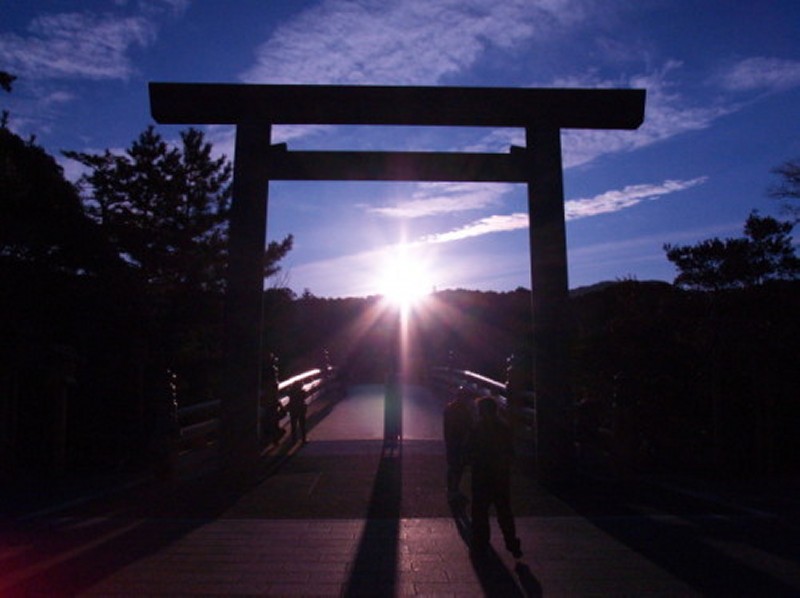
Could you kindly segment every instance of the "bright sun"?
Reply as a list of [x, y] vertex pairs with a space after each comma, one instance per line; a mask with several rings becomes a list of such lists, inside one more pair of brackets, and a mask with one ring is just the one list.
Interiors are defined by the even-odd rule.
[[432, 291], [433, 285], [429, 274], [423, 262], [402, 247], [386, 258], [382, 266], [381, 278], [379, 288], [380, 294], [387, 300], [398, 307], [405, 309], [410, 307]]

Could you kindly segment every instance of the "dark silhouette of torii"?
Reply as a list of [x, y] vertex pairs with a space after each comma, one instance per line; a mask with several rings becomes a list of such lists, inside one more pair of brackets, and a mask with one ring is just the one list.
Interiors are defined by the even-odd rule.
[[[536, 465], [540, 480], [557, 480], [570, 471], [572, 449], [566, 339], [568, 287], [560, 129], [637, 129], [644, 120], [645, 91], [608, 89], [541, 89], [422, 87], [150, 83], [152, 117], [161, 124], [231, 124], [236, 126], [233, 193], [229, 234], [229, 260], [226, 303], [226, 368], [222, 413], [221, 444], [226, 465], [232, 470], [246, 470], [258, 457], [257, 420], [263, 275], [262, 259], [266, 240], [268, 186], [269, 180], [393, 180], [508, 182], [527, 183], [532, 287], [532, 382], [536, 397], [537, 427]], [[271, 145], [271, 126], [277, 124], [469, 126], [484, 127], [523, 127], [526, 132], [526, 148], [511, 148], [508, 154], [416, 152], [369, 152], [289, 151], [285, 144]]]

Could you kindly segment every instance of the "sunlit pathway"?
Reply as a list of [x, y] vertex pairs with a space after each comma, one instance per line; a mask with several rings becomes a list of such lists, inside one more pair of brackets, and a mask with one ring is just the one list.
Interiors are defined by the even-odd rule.
[[[383, 439], [383, 399], [384, 387], [380, 385], [357, 386], [351, 390], [346, 400], [339, 403], [309, 435], [311, 441], [378, 440]], [[423, 387], [415, 386], [405, 386], [403, 396], [403, 435], [406, 440], [442, 440], [442, 400]]]
[[[382, 464], [383, 446], [383, 385], [355, 387], [308, 435], [309, 443], [292, 456], [281, 468], [278, 474], [267, 479], [256, 489], [243, 498], [227, 513], [231, 516], [321, 518], [364, 517], [371, 506], [376, 477]], [[442, 401], [423, 388], [410, 386], [404, 388], [403, 411], [403, 445], [397, 460], [399, 480], [391, 489], [400, 499], [398, 507], [402, 515], [450, 516], [444, 489], [444, 452], [441, 421]], [[288, 494], [292, 500], [282, 499]]]

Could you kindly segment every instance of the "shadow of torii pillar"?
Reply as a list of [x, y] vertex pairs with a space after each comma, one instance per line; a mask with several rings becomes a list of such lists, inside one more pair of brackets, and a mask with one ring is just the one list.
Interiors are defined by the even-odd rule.
[[[246, 471], [258, 458], [257, 410], [259, 397], [264, 248], [266, 244], [267, 192], [269, 180], [349, 180], [506, 182], [528, 184], [532, 295], [532, 382], [536, 398], [536, 468], [541, 481], [555, 481], [571, 473], [573, 438], [568, 359], [568, 282], [560, 135], [561, 129], [637, 129], [644, 119], [645, 90], [543, 89], [294, 85], [192, 84], [150, 83], [151, 111], [156, 122], [174, 124], [228, 124], [236, 126], [233, 193], [229, 237], [229, 260], [226, 296], [226, 367], [221, 413], [221, 447], [224, 464], [229, 471]], [[505, 154], [414, 152], [341, 152], [287, 151], [286, 146], [270, 146], [270, 128], [276, 124], [458, 126], [524, 128], [527, 148]]]

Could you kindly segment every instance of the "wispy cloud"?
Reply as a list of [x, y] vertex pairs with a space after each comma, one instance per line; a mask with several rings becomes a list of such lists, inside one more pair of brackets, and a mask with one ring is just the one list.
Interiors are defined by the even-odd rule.
[[[565, 168], [574, 167], [589, 163], [602, 156], [639, 149], [685, 132], [707, 128], [717, 119], [738, 109], [738, 105], [732, 102], [709, 105], [700, 105], [693, 103], [677, 90], [672, 78], [682, 65], [676, 61], [667, 61], [660, 69], [619, 79], [607, 79], [599, 77], [594, 71], [575, 76], [559, 78], [536, 86], [561, 88], [614, 88], [618, 89], [635, 88], [647, 90], [644, 124], [638, 130], [563, 130], [562, 135], [563, 163]], [[483, 151], [506, 152], [511, 145], [525, 146], [525, 135], [522, 129], [496, 129], [489, 132], [481, 139], [467, 147], [468, 151]]]
[[[721, 117], [736, 112], [744, 106], [740, 96], [727, 94], [712, 103], [700, 104], [688, 100], [685, 94], [680, 92], [672, 76], [684, 66], [679, 61], [668, 61], [658, 70], [651, 73], [637, 75], [623, 81], [600, 80], [591, 75], [560, 80], [556, 82], [556, 86], [577, 87], [621, 87], [642, 88], [647, 90], [646, 116], [643, 125], [637, 131], [609, 131], [593, 130], [564, 132], [564, 163], [567, 168], [587, 163], [603, 155], [638, 149], [668, 139], [686, 132], [705, 129]], [[727, 92], [758, 91], [780, 91], [800, 86], [800, 61], [757, 57], [743, 60], [726, 70], [711, 81]]]
[[142, 12], [160, 16], [165, 13], [172, 16], [182, 16], [191, 4], [191, 0], [140, 0], [139, 3]]
[[700, 228], [662, 232], [651, 235], [615, 239], [610, 241], [569, 248], [570, 276], [581, 280], [584, 276], [590, 280], [595, 277], [598, 269], [618, 269], [618, 276], [624, 276], [631, 273], [624, 270], [638, 263], [662, 264], [665, 279], [673, 277], [672, 267], [665, 258], [663, 247], [664, 242], [692, 244], [708, 238], [721, 235], [725, 236], [741, 231], [742, 222], [728, 222]]
[[[664, 242], [693, 243], [712, 236], [735, 234], [741, 231], [741, 222], [727, 222], [708, 227], [667, 232], [569, 248], [570, 280], [593, 282], [598, 269], [617, 271], [609, 275], [609, 279], [630, 275], [628, 268], [637, 263], [663, 263], [663, 279], [669, 279], [673, 274], [661, 248]], [[469, 234], [451, 238], [444, 237], [418, 241], [404, 246], [427, 265], [438, 289], [462, 287], [492, 289], [513, 288], [530, 275], [527, 254], [466, 254], [454, 248], [446, 250], [442, 243], [479, 235]], [[290, 278], [296, 291], [308, 286], [311, 290], [325, 289], [325, 296], [362, 296], [379, 293], [378, 284], [388, 257], [395, 252], [400, 245], [388, 245], [373, 249], [306, 263], [291, 268]], [[482, 219], [488, 233], [528, 228], [527, 214], [518, 213]], [[476, 224], [472, 231], [476, 233], [480, 229]]]
[[491, 0], [399, 0], [392, 2], [326, 0], [302, 13], [279, 28], [257, 51], [256, 64], [241, 75], [244, 82], [424, 85], [437, 83], [447, 76], [462, 72], [473, 65], [488, 47], [510, 48], [520, 42], [541, 35], [551, 35], [553, 31], [584, 18], [583, 0], [509, 0], [501, 3]]
[[[704, 183], [708, 177], [698, 177], [690, 180], [668, 180], [658, 184], [648, 184], [630, 185], [620, 190], [610, 190], [594, 197], [565, 201], [565, 220], [573, 220], [616, 212], [665, 195], [681, 191]], [[490, 234], [527, 228], [529, 224], [528, 213], [513, 213], [506, 215], [494, 215], [477, 220], [459, 228], [449, 231], [426, 236], [416, 241], [420, 243], [445, 243]]]
[[558, 80], [555, 85], [564, 87], [617, 88], [638, 88], [647, 90], [645, 121], [636, 131], [572, 130], [563, 133], [564, 167], [573, 167], [588, 163], [604, 155], [639, 149], [684, 133], [707, 128], [717, 119], [736, 110], [737, 106], [730, 102], [709, 105], [693, 103], [677, 90], [671, 76], [683, 66], [678, 61], [668, 61], [659, 69], [649, 73], [636, 75], [623, 80], [603, 80], [591, 75]]
[[72, 101], [76, 98], [73, 93], [61, 90], [57, 90], [41, 98], [40, 101], [42, 106], [47, 106], [67, 103]]
[[495, 205], [499, 202], [500, 197], [512, 189], [512, 185], [500, 184], [435, 183], [419, 184], [409, 200], [398, 202], [393, 205], [377, 207], [371, 206], [364, 206], [368, 212], [375, 213], [383, 216], [409, 219], [482, 209]]
[[720, 82], [725, 89], [733, 91], [780, 91], [800, 86], [800, 61], [762, 57], [752, 57], [739, 62], [722, 73], [720, 77]]
[[615, 212], [632, 207], [640, 203], [683, 190], [705, 183], [709, 178], [704, 176], [688, 180], [668, 180], [658, 184], [647, 184], [629, 185], [620, 190], [612, 190], [591, 198], [570, 200], [565, 202], [565, 215], [567, 220], [575, 220], [588, 217]]
[[0, 60], [6, 69], [32, 79], [54, 78], [127, 79], [134, 71], [127, 52], [133, 47], [146, 47], [155, 40], [156, 28], [153, 22], [141, 16], [115, 17], [84, 12], [43, 15], [32, 21], [28, 28], [28, 35], [24, 36], [8, 33], [0, 35]]
[[[593, 15], [597, 5], [583, 0], [518, 0], [499, 3], [493, 0], [400, 0], [389, 3], [378, 3], [367, 0], [327, 0], [303, 12], [274, 31], [270, 38], [257, 50], [256, 63], [240, 76], [245, 82], [422, 85], [439, 84], [466, 72], [492, 48], [514, 52], [513, 48], [568, 35]], [[648, 92], [645, 124], [636, 131], [564, 131], [564, 167], [573, 167], [588, 163], [603, 155], [635, 150], [686, 132], [706, 128], [720, 117], [737, 109], [732, 103], [694, 104], [675, 88], [673, 76], [682, 69], [678, 61], [667, 61], [659, 68], [645, 73], [612, 80], [599, 76], [596, 71], [536, 84], [549, 87], [646, 88]], [[520, 130], [504, 129], [489, 132], [484, 139], [470, 145], [469, 151], [507, 151], [509, 145], [524, 145], [524, 135]], [[408, 216], [406, 209], [387, 209], [384, 214]], [[418, 206], [408, 205], [408, 212], [415, 212]]]
[[325, 289], [325, 296], [364, 296], [378, 293], [377, 284], [381, 275], [380, 269], [385, 257], [394, 246], [368, 250], [301, 264], [289, 267], [288, 276], [293, 287], [298, 284], [302, 287], [310, 287], [314, 285]]
[[507, 232], [520, 229], [527, 228], [529, 223], [528, 213], [514, 213], [507, 215], [494, 215], [480, 219], [460, 228], [450, 231], [426, 236], [419, 240], [419, 243], [445, 243], [500, 232]]

